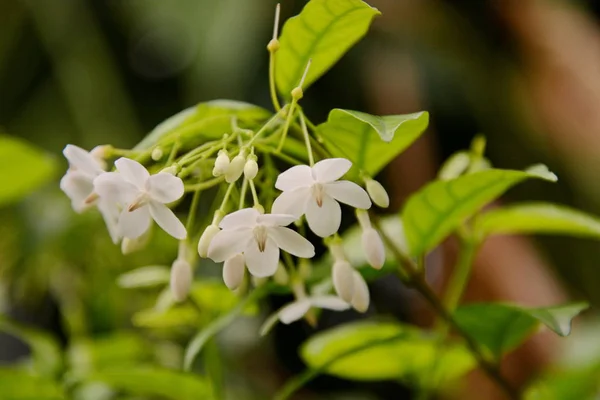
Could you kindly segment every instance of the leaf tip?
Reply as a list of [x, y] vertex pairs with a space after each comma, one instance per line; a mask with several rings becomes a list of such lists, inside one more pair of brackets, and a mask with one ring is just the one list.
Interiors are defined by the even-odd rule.
[[527, 168], [525, 171], [529, 174], [551, 182], [557, 182], [558, 180], [557, 175], [550, 171], [546, 165], [542, 164], [536, 164]]

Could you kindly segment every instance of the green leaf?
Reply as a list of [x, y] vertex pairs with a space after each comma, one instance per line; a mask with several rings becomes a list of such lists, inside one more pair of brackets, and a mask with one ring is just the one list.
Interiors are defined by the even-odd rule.
[[476, 222], [474, 229], [482, 235], [499, 234], [563, 234], [572, 236], [600, 238], [600, 219], [580, 211], [563, 206], [546, 203], [525, 203], [491, 210], [482, 215]]
[[467, 350], [462, 345], [442, 345], [437, 337], [413, 327], [396, 323], [357, 322], [348, 324], [317, 334], [306, 341], [301, 348], [301, 355], [310, 368], [333, 375], [354, 380], [375, 380], [400, 379], [422, 385], [436, 386], [452, 381], [474, 367], [475, 361]]
[[182, 305], [184, 306], [172, 307], [165, 310], [158, 310], [154, 308], [139, 311], [134, 314], [132, 318], [132, 322], [134, 326], [146, 328], [165, 329], [184, 326], [197, 326], [199, 319], [199, 313], [194, 307]]
[[535, 166], [525, 171], [491, 169], [463, 176], [447, 181], [436, 181], [427, 185], [409, 198], [406, 203], [402, 215], [406, 235], [410, 252], [414, 256], [419, 256], [438, 245], [441, 241], [456, 229], [468, 218], [472, 216], [482, 207], [498, 197], [511, 187], [526, 179], [538, 178], [555, 182], [556, 177], [543, 166]]
[[483, 303], [479, 304], [470, 304], [459, 307], [455, 313], [455, 318], [459, 326], [485, 348], [498, 358], [517, 347], [535, 332], [542, 323], [560, 336], [567, 336], [570, 332], [572, 319], [589, 306], [584, 303], [577, 303], [554, 307], [538, 308], [525, 308], [514, 305], [493, 303]]
[[62, 371], [63, 365], [62, 351], [56, 339], [48, 333], [31, 328], [23, 326], [0, 316], [0, 330], [16, 337], [24, 341], [30, 348], [32, 354], [34, 371], [39, 374], [46, 377], [56, 377]]
[[556, 371], [533, 383], [525, 392], [524, 400], [597, 400], [600, 392], [600, 365], [595, 365], [590, 367], [571, 370]]
[[373, 18], [381, 13], [360, 0], [310, 0], [298, 16], [288, 19], [283, 28], [280, 38], [280, 48], [276, 54], [276, 72], [275, 77], [278, 90], [284, 96], [289, 97], [291, 92], [299, 83], [309, 60], [313, 60], [305, 80], [303, 87], [306, 88], [331, 68], [344, 53], [365, 35]]
[[177, 371], [152, 367], [117, 367], [113, 366], [105, 369], [90, 376], [89, 380], [101, 382], [126, 393], [136, 395], [161, 396], [168, 399], [179, 400], [184, 400], [211, 399], [212, 397], [209, 384], [205, 379], [197, 375], [187, 374]]
[[0, 187], [0, 207], [5, 206], [11, 203], [18, 201], [52, 179], [56, 171], [56, 160], [39, 149], [24, 141], [4, 134], [0, 134], [0, 181], [2, 184]]
[[170, 279], [170, 272], [169, 267], [165, 266], [152, 265], [138, 268], [123, 274], [118, 277], [117, 282], [118, 285], [123, 288], [143, 288], [161, 286], [169, 283]]
[[49, 378], [33, 375], [25, 371], [14, 368], [0, 369], [0, 398], [4, 400], [61, 400], [66, 398], [59, 384]]
[[221, 138], [224, 133], [232, 132], [232, 119], [235, 118], [240, 128], [254, 129], [271, 116], [270, 112], [260, 107], [247, 103], [229, 100], [214, 100], [196, 105], [180, 112], [169, 118], [160, 124], [145, 137], [133, 150], [142, 150], [147, 149], [159, 143], [171, 141], [178, 137], [183, 149], [194, 146], [203, 141]]
[[392, 160], [415, 141], [424, 131], [428, 125], [429, 115], [425, 112], [403, 115], [375, 116], [356, 111], [338, 109], [334, 109], [329, 113], [328, 120], [317, 127], [317, 131], [325, 140], [325, 145], [334, 156], [347, 158], [351, 160], [356, 168], [363, 170], [372, 176], [376, 174]]

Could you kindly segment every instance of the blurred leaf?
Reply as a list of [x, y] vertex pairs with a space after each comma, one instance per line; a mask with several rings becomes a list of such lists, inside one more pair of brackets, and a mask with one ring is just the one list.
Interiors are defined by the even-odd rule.
[[133, 324], [138, 327], [149, 328], [155, 328], [164, 329], [185, 326], [196, 326], [199, 321], [199, 315], [197, 310], [190, 306], [179, 306], [177, 307], [172, 307], [165, 310], [158, 310], [154, 308], [139, 311], [134, 314], [132, 318]]
[[526, 179], [537, 178], [553, 181], [557, 178], [542, 166], [535, 166], [525, 171], [491, 169], [463, 176], [447, 181], [436, 181], [429, 184], [411, 196], [406, 202], [402, 215], [410, 255], [419, 256], [436, 246], [465, 220], [473, 215], [482, 207], [495, 199], [511, 187]]
[[462, 345], [442, 345], [437, 337], [413, 327], [396, 323], [354, 322], [315, 335], [307, 340], [301, 348], [301, 355], [310, 368], [333, 375], [349, 379], [366, 380], [400, 379], [422, 385], [442, 385], [459, 377], [474, 367], [475, 361], [467, 350]]
[[55, 160], [39, 149], [22, 140], [6, 135], [0, 133], [0, 181], [2, 184], [0, 187], [0, 207], [18, 201], [52, 179], [57, 167]]
[[560, 336], [567, 336], [571, 332], [571, 320], [588, 307], [586, 303], [577, 303], [545, 308], [526, 308], [507, 304], [487, 303], [465, 305], [458, 308], [455, 314], [455, 318], [460, 327], [495, 356], [499, 358], [504, 354], [516, 348], [536, 331], [542, 323]]
[[365, 171], [372, 176], [376, 175], [379, 171], [417, 139], [424, 131], [428, 125], [429, 117], [427, 112], [402, 115], [377, 116], [355, 111], [339, 109], [334, 109], [329, 113], [328, 120], [317, 127], [319, 134], [326, 140], [325, 144], [334, 156], [347, 158], [351, 160], [356, 168]]
[[[194, 282], [191, 290], [190, 295], [195, 303], [200, 309], [209, 311], [213, 315], [218, 315], [227, 312], [236, 306], [241, 300], [237, 295], [230, 290], [219, 280], [205, 280]], [[258, 309], [255, 303], [251, 303], [243, 310], [244, 314], [256, 314]]]
[[304, 83], [304, 89], [309, 86], [335, 64], [343, 54], [365, 35], [373, 18], [381, 13], [360, 0], [310, 0], [299, 15], [289, 19], [285, 22], [280, 39], [280, 48], [276, 54], [276, 84], [279, 91], [284, 97], [290, 97], [291, 90], [298, 85], [310, 59], [312, 62]]
[[9, 369], [0, 369], [0, 398], [3, 400], [57, 400], [66, 399], [62, 389], [58, 383], [50, 379], [30, 374], [24, 371], [13, 368]]
[[162, 286], [169, 283], [170, 279], [170, 269], [166, 266], [151, 266], [141, 267], [120, 275], [117, 280], [118, 285], [123, 288], [144, 288], [149, 287]]
[[225, 133], [231, 132], [232, 119], [236, 118], [238, 125], [242, 128], [253, 129], [266, 120], [271, 116], [270, 112], [260, 107], [247, 103], [230, 100], [214, 100], [200, 104], [182, 111], [166, 120], [149, 133], [142, 141], [135, 146], [133, 150], [142, 150], [147, 149], [165, 140], [174, 140], [177, 136], [181, 142], [183, 149], [196, 145], [209, 139], [219, 139]]
[[206, 380], [198, 375], [188, 374], [177, 371], [152, 367], [132, 367], [128, 368], [119, 366], [113, 366], [105, 369], [90, 376], [89, 380], [102, 382], [114, 388], [129, 394], [139, 395], [160, 396], [168, 399], [179, 400], [183, 400], [212, 399], [210, 387]]
[[546, 203], [526, 203], [492, 210], [481, 215], [476, 222], [474, 230], [484, 235], [497, 234], [562, 234], [574, 236], [600, 238], [600, 218], [563, 206]]
[[42, 376], [51, 377], [55, 377], [59, 375], [63, 367], [62, 351], [57, 340], [48, 333], [27, 327], [22, 326], [5, 318], [0, 315], [0, 330], [10, 334], [24, 341], [30, 348], [32, 354], [34, 371]]
[[600, 366], [597, 365], [590, 368], [564, 371], [558, 371], [535, 382], [525, 391], [525, 400], [597, 400], [600, 393]]

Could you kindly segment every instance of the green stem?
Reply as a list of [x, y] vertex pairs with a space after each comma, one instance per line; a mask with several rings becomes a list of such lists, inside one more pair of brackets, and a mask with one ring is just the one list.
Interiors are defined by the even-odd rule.
[[275, 114], [260, 128], [258, 132], [255, 133], [246, 145], [248, 147], [250, 147], [259, 136], [260, 136], [278, 120], [284, 109], [282, 108], [280, 111]]
[[269, 66], [269, 80], [270, 94], [273, 105], [276, 112], [278, 112], [282, 109], [278, 99], [276, 91], [275, 76], [275, 52], [271, 51], [270, 53]]
[[245, 204], [245, 199], [248, 187], [248, 182], [250, 181], [244, 177], [240, 194], [239, 205], [238, 209], [243, 209]]
[[194, 223], [200, 197], [201, 191], [202, 190], [198, 190], [196, 191], [195, 191], [193, 196], [190, 210], [186, 224], [186, 230], [188, 233], [188, 239], [189, 237], [189, 233], [192, 228]]
[[468, 283], [471, 274], [473, 263], [477, 249], [477, 245], [470, 239], [461, 239], [461, 247], [458, 260], [452, 275], [445, 294], [443, 303], [450, 313], [453, 313], [457, 307], [462, 297]]
[[225, 179], [224, 176], [221, 176], [216, 178], [196, 184], [185, 185], [185, 190], [186, 192], [197, 191], [208, 189], [217, 185], [221, 183]]
[[249, 181], [249, 182], [252, 195], [254, 204], [254, 206], [259, 206], [260, 204], [257, 193], [255, 185], [253, 180]]
[[314, 157], [311, 146], [310, 138], [305, 120], [302, 113], [300, 113], [300, 120], [303, 134], [308, 155], [309, 163], [311, 167], [314, 165]]
[[288, 112], [283, 131], [277, 148], [277, 152], [281, 152], [282, 149], [285, 142], [290, 125], [294, 115], [295, 108], [297, 104], [298, 100], [295, 98], [293, 98], [288, 110]]

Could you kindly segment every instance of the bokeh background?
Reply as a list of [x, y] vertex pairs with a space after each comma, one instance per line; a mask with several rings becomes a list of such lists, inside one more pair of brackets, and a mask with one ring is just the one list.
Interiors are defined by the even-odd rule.
[[[135, 145], [153, 127], [171, 115], [198, 102], [219, 98], [247, 101], [269, 108], [266, 44], [271, 36], [274, 0], [63, 0], [59, 1], [7, 0], [0, 2], [0, 131], [30, 141], [54, 156], [57, 166], [54, 181], [17, 203], [0, 206], [0, 314], [54, 333], [69, 354], [69, 362], [75, 372], [106, 364], [146, 363], [177, 368], [181, 365], [182, 348], [197, 329], [226, 308], [213, 307], [209, 316], [183, 307], [178, 317], [168, 321], [151, 313], [158, 291], [126, 290], [116, 280], [124, 272], [143, 265], [169, 265], [176, 253], [175, 243], [157, 234], [149, 251], [125, 257], [111, 242], [97, 214], [76, 215], [57, 185], [66, 164], [59, 153], [68, 142], [87, 148], [106, 143], [125, 148]], [[321, 122], [332, 107], [355, 109], [377, 114], [395, 114], [429, 110], [432, 119], [428, 132], [380, 176], [393, 195], [393, 209], [399, 209], [406, 197], [433, 177], [444, 158], [465, 147], [478, 132], [488, 137], [488, 156], [497, 167], [520, 168], [542, 161], [561, 178], [558, 185], [532, 183], [511, 191], [505, 202], [521, 199], [553, 200], [600, 215], [600, 7], [596, 1], [522, 0], [481, 1], [457, 0], [372, 0], [368, 2], [382, 12], [367, 36], [306, 93], [303, 103], [312, 120]], [[483, 247], [466, 300], [510, 300], [529, 305], [550, 305], [568, 298], [589, 300], [596, 307], [600, 301], [600, 248], [597, 242], [562, 238], [497, 238]], [[260, 319], [246, 319], [225, 333], [205, 356], [228, 386], [234, 399], [264, 399], [302, 365], [296, 353], [298, 344], [315, 330], [302, 323], [278, 329], [267, 340], [255, 337]], [[561, 342], [542, 334], [508, 358], [505, 368], [512, 380], [520, 385], [558, 363], [582, 364], [600, 361], [600, 330], [591, 311], [579, 323], [580, 336]], [[325, 377], [315, 381], [297, 399], [409, 399], [411, 394], [396, 383], [357, 384]], [[369, 315], [385, 312], [424, 326], [432, 320], [417, 298], [390, 278], [372, 284], [373, 303]], [[456, 245], [450, 240], [429, 259], [432, 283], [440, 289], [455, 257]], [[28, 353], [28, 347], [10, 334], [0, 334], [0, 363], [11, 365]], [[71, 395], [80, 399], [128, 398], [96, 386], [74, 388]], [[494, 399], [494, 389], [476, 372], [470, 376], [467, 392]], [[305, 1], [282, 0], [283, 18], [299, 13]], [[358, 316], [350, 312], [339, 315], [325, 315], [324, 328]], [[215, 288], [215, 295], [206, 302], [220, 302], [225, 294]], [[286, 302], [286, 298], [269, 299], [272, 309]], [[9, 180], [0, 174], [0, 185]]]

